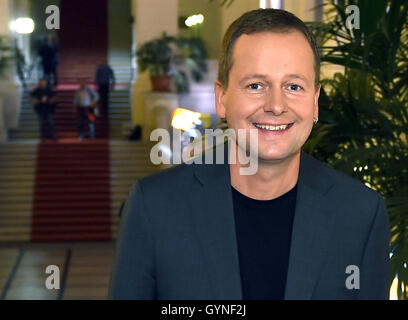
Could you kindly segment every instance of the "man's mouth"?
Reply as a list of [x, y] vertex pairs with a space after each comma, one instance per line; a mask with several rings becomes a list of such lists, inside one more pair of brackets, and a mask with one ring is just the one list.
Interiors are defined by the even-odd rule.
[[287, 124], [275, 125], [271, 125], [254, 123], [252, 124], [259, 129], [261, 129], [271, 131], [283, 131], [289, 129], [293, 124], [294, 123]]

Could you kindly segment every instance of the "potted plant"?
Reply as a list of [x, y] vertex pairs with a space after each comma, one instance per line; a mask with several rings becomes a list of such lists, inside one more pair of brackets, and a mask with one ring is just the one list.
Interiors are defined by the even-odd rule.
[[149, 70], [153, 91], [170, 91], [170, 85], [172, 80], [178, 93], [189, 92], [189, 78], [187, 74], [191, 74], [192, 78], [196, 81], [200, 81], [207, 70], [206, 62], [207, 52], [201, 39], [193, 38], [183, 38], [171, 37], [164, 33], [161, 37], [144, 43], [136, 52], [138, 64], [141, 72]]
[[194, 81], [199, 82], [204, 79], [204, 75], [207, 71], [207, 65], [206, 61], [208, 54], [203, 41], [199, 38], [184, 38], [180, 37], [175, 39], [176, 49], [174, 55], [174, 67], [173, 80], [177, 91], [181, 93], [185, 92], [189, 92], [189, 78], [191, 77]]
[[[319, 103], [319, 121], [303, 149], [320, 160], [358, 179], [375, 190], [380, 192], [386, 201], [390, 224], [391, 279], [395, 281], [399, 299], [408, 299], [408, 139], [408, 59], [408, 3], [404, 0], [378, 0], [374, 1], [356, 0], [330, 0], [332, 18], [328, 21], [312, 25], [322, 42], [322, 61], [344, 67], [344, 71], [322, 81], [327, 93], [327, 99]], [[361, 24], [359, 29], [347, 28], [347, 7], [353, 4], [360, 8]]]
[[150, 74], [153, 91], [169, 91], [171, 77], [169, 73], [173, 53], [170, 44], [173, 39], [165, 34], [163, 34], [161, 38], [155, 39], [144, 43], [137, 51], [137, 61], [141, 72], [148, 70]]

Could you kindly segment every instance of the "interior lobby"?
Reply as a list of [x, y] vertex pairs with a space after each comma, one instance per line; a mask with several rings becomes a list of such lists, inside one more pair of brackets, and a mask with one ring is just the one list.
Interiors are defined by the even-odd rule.
[[[6, 38], [21, 58], [9, 61], [0, 76], [0, 300], [107, 300], [121, 210], [132, 186], [137, 180], [164, 169], [166, 165], [156, 165], [151, 162], [150, 153], [153, 145], [150, 134], [156, 128], [172, 129], [177, 114], [194, 114], [202, 129], [215, 129], [220, 127], [220, 120], [215, 111], [214, 83], [217, 77], [222, 38], [229, 25], [245, 12], [260, 8], [274, 8], [287, 10], [306, 22], [322, 22], [325, 14], [322, 0], [48, 0], [0, 0], [0, 39]], [[164, 89], [156, 89], [151, 80], [153, 73], [143, 69], [138, 61], [143, 45], [165, 36], [171, 36], [176, 46], [189, 37], [199, 38], [200, 60], [193, 61], [192, 51], [178, 48], [178, 59], [172, 67], [179, 76], [180, 83], [173, 81]], [[58, 51], [57, 74], [55, 78], [56, 107], [53, 117], [57, 139], [42, 137], [40, 125], [30, 95], [44, 76], [41, 64], [41, 47], [51, 37], [56, 38]], [[108, 65], [114, 73], [113, 87], [109, 96], [107, 116], [95, 115], [95, 140], [86, 129], [84, 138], [78, 137], [77, 115], [73, 111], [73, 103], [82, 78], [94, 92], [99, 92], [95, 74], [99, 65]], [[322, 66], [322, 73], [329, 75], [344, 69], [334, 65]], [[199, 67], [187, 69], [194, 63]], [[396, 299], [396, 293], [391, 293], [390, 297]], [[20, 18], [30, 18], [24, 22]]]

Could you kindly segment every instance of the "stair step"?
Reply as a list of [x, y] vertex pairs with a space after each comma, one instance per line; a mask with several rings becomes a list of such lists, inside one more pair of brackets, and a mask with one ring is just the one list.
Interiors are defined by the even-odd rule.
[[66, 217], [62, 217], [57, 219], [53, 219], [52, 223], [47, 219], [36, 219], [34, 223], [32, 223], [37, 229], [41, 228], [45, 229], [49, 229], [51, 231], [56, 231], [56, 229], [62, 231], [65, 229], [71, 229], [75, 226], [75, 231], [79, 231], [82, 229], [86, 229], [90, 224], [94, 227], [100, 229], [109, 229], [108, 225], [109, 225], [111, 221], [110, 216], [106, 216], [104, 217], [72, 217], [74, 218]]
[[[119, 222], [119, 208], [126, 199], [135, 181], [158, 170], [150, 161], [150, 150], [155, 143], [100, 139], [77, 141], [77, 116], [71, 112], [74, 90], [58, 92], [59, 104], [54, 116], [55, 124], [59, 138], [59, 142], [49, 141], [39, 144], [39, 130], [38, 119], [28, 98], [28, 90], [25, 90], [18, 128], [9, 130], [9, 136], [15, 140], [0, 145], [0, 241], [30, 241], [32, 223], [42, 234], [35, 233], [31, 241], [106, 241], [116, 236]], [[129, 90], [116, 90], [111, 93], [110, 104], [109, 124], [97, 117], [96, 128], [96, 137], [108, 137], [117, 137], [122, 139], [124, 126], [131, 124], [130, 96]], [[89, 231], [89, 225], [100, 226], [103, 230]], [[65, 200], [64, 205], [53, 203], [50, 199]], [[38, 159], [37, 149], [47, 154]], [[44, 164], [37, 170], [37, 160]], [[35, 180], [35, 172], [41, 175]], [[104, 158], [107, 152], [109, 152], [109, 159]], [[67, 185], [67, 177], [72, 181]], [[108, 178], [109, 184], [105, 186]], [[34, 213], [35, 219], [31, 221]]]
[[9, 237], [14, 236], [17, 234], [23, 235], [24, 234], [29, 234], [30, 232], [31, 227], [29, 225], [27, 226], [8, 226], [5, 228], [0, 228], [0, 241], [3, 241], [3, 237], [7, 236]]
[[7, 211], [0, 211], [0, 223], [4, 223], [5, 221], [12, 220], [21, 220], [23, 221], [28, 219], [29, 221], [31, 218], [31, 210], [23, 210], [21, 211], [11, 211], [13, 212]]
[[38, 234], [32, 237], [32, 242], [64, 242], [62, 241], [71, 242], [76, 242], [99, 241], [111, 241], [111, 235], [106, 232], [79, 233], [72, 234], [71, 232], [67, 233], [67, 234], [63, 233], [51, 234]]

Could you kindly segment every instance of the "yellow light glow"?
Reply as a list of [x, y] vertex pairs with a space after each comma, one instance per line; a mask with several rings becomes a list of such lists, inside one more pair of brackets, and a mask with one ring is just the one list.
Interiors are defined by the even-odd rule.
[[11, 31], [15, 31], [15, 20], [11, 21], [9, 23], [9, 28]]
[[29, 34], [33, 32], [35, 27], [34, 21], [30, 18], [19, 18], [14, 21], [10, 23], [10, 28], [16, 32], [20, 34]]
[[191, 26], [198, 24], [202, 24], [204, 21], [204, 16], [201, 14], [197, 14], [199, 15], [193, 15], [188, 17], [185, 21], [185, 25], [189, 27], [193, 27]]
[[200, 24], [204, 22], [204, 16], [202, 14], [198, 14], [196, 17], [196, 20], [198, 24]]
[[201, 122], [199, 118], [200, 118], [200, 113], [191, 111], [191, 110], [186, 109], [182, 108], [176, 108], [173, 113], [171, 124], [173, 128], [178, 129], [185, 131], [189, 131], [192, 129], [193, 125]]
[[389, 297], [390, 300], [398, 300], [397, 288], [398, 284], [398, 279], [396, 276], [393, 280], [390, 290]]
[[190, 27], [194, 24], [193, 23], [192, 17], [188, 17], [185, 21], [185, 25], [189, 27]]

